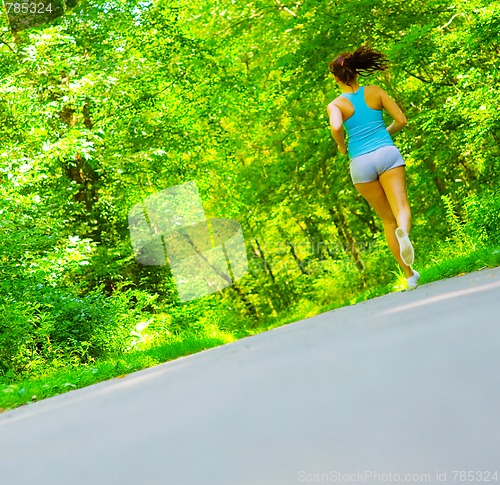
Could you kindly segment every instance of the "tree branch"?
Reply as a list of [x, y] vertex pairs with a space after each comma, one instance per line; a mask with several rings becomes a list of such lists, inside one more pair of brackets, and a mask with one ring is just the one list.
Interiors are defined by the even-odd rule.
[[452, 87], [455, 85], [451, 83], [439, 83], [432, 80], [426, 79], [418, 75], [414, 74], [410, 72], [405, 68], [402, 68], [403, 71], [409, 75], [423, 82], [443, 86], [447, 86]]

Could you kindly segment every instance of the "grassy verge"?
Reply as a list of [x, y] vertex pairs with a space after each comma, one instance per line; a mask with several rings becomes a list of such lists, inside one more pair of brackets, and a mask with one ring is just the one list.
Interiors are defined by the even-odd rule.
[[0, 411], [14, 408], [28, 403], [37, 401], [75, 389], [85, 387], [103, 381], [118, 377], [123, 377], [127, 374], [211, 348], [219, 346], [234, 340], [226, 334], [211, 336], [187, 333], [145, 350], [132, 352], [88, 365], [82, 365], [49, 371], [34, 378], [28, 378], [12, 384], [0, 384]]
[[[37, 376], [9, 384], [0, 384], [0, 412], [9, 409], [103, 381], [118, 377], [171, 360], [225, 344], [248, 335], [260, 333], [295, 321], [344, 306], [350, 305], [379, 296], [394, 292], [398, 283], [368, 290], [347, 301], [338, 301], [323, 306], [309, 307], [307, 312], [299, 306], [287, 314], [262, 322], [259, 327], [250, 331], [243, 331], [232, 334], [214, 331], [210, 333], [185, 333], [156, 344], [149, 348], [124, 354], [88, 365], [82, 365], [47, 371]], [[489, 248], [474, 251], [466, 255], [457, 256], [447, 259], [437, 258], [426, 267], [420, 268], [422, 284], [486, 268], [500, 266], [500, 248]]]
[[[489, 247], [473, 251], [465, 255], [455, 255], [446, 260], [441, 253], [430, 259], [430, 263], [426, 266], [417, 265], [421, 276], [420, 285], [488, 268], [500, 267], [500, 247], [494, 248]], [[268, 320], [257, 328], [246, 333], [255, 334], [322, 313], [346, 306], [355, 304], [404, 289], [404, 276], [402, 272], [400, 276], [394, 281], [387, 285], [369, 289], [361, 292], [347, 300], [331, 302], [325, 305], [315, 307], [313, 311], [306, 312], [300, 307], [293, 309], [288, 315], [281, 315], [279, 319]]]
[[[492, 268], [500, 266], [500, 247], [498, 248], [489, 248], [476, 250], [466, 255], [457, 255], [449, 259], [437, 258], [428, 265], [423, 267], [417, 266], [421, 276], [420, 285], [476, 271], [487, 268]], [[393, 292], [399, 289], [403, 289], [403, 282], [404, 278], [402, 274], [396, 284], [391, 284], [384, 287], [375, 289], [363, 294], [351, 303], [355, 303]]]
[[480, 249], [466, 255], [460, 256], [434, 264], [425, 269], [422, 278], [423, 282], [426, 283], [459, 275], [475, 271], [486, 268], [491, 268], [500, 266], [500, 248], [496, 248]]

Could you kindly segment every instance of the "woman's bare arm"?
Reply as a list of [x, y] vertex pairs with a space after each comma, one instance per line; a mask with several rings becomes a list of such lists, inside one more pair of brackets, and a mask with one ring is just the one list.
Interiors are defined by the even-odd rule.
[[407, 123], [406, 117], [395, 101], [386, 93], [383, 89], [379, 88], [382, 105], [383, 107], [391, 117], [394, 121], [387, 128], [387, 130], [391, 135], [402, 129]]
[[347, 148], [345, 144], [345, 134], [343, 126], [343, 117], [341, 112], [339, 108], [332, 102], [327, 106], [330, 122], [332, 135], [334, 139], [337, 143], [339, 152], [343, 154], [347, 154]]

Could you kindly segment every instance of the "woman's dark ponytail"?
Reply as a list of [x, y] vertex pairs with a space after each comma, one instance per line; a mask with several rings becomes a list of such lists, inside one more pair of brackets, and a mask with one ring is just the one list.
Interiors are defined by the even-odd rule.
[[355, 79], [356, 74], [362, 75], [368, 75], [376, 71], [382, 71], [387, 69], [388, 65], [388, 61], [385, 55], [367, 46], [362, 46], [352, 53], [345, 52], [341, 54], [328, 64], [331, 72], [336, 76], [345, 84], [349, 85], [351, 81]]

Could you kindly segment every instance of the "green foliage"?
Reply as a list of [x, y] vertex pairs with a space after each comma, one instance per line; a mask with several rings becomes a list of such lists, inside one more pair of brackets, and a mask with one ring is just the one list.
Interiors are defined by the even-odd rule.
[[[10, 35], [4, 15], [0, 55], [0, 373], [10, 386], [23, 374], [36, 376], [64, 366], [90, 366], [119, 354], [145, 351], [182, 335], [203, 340], [215, 332], [222, 339], [247, 334], [394, 289], [394, 262], [383, 240], [382, 226], [350, 182], [347, 158], [337, 154], [329, 132], [326, 105], [338, 94], [326, 64], [338, 53], [368, 43], [388, 54], [391, 70], [363, 81], [383, 85], [403, 108], [410, 123], [395, 139], [406, 160], [417, 264], [440, 267], [444, 276], [475, 265], [464, 262], [474, 249], [489, 252], [500, 244], [498, 186], [499, 178], [500, 112], [498, 108], [500, 6], [490, 1], [363, 0], [352, 2], [306, 0], [292, 5], [264, 2], [138, 2], [113, 0], [109, 2], [81, 2], [53, 23]], [[135, 262], [128, 233], [127, 214], [132, 206], [154, 192], [195, 179], [208, 217], [234, 218], [242, 224], [249, 261], [249, 272], [234, 286], [192, 302], [180, 303], [169, 267], [146, 267]], [[81, 384], [67, 379], [54, 385], [57, 391]]]
[[451, 240], [456, 247], [455, 251], [457, 254], [470, 252], [478, 247], [495, 247], [499, 245], [500, 241], [500, 202], [498, 196], [494, 192], [487, 190], [480, 195], [472, 194], [464, 199], [463, 203], [462, 214], [463, 220], [460, 219], [455, 210], [455, 207], [449, 196], [443, 195], [442, 199], [446, 209], [446, 218], [451, 231]]
[[454, 213], [454, 205], [449, 196], [443, 195], [441, 197], [446, 208], [446, 218], [451, 229], [453, 243], [457, 245], [460, 251], [464, 252], [472, 250], [472, 242], [466, 233], [465, 227], [463, 223], [459, 220], [458, 216]]
[[490, 189], [480, 194], [472, 194], [465, 199], [464, 204], [468, 219], [466, 225], [466, 229], [471, 238], [479, 242], [481, 245], [489, 247], [498, 247], [500, 244], [500, 199], [496, 191]]
[[[0, 318], [0, 374], [10, 373], [19, 374], [37, 371], [37, 367], [42, 367], [56, 361], [60, 364], [88, 363], [108, 355], [120, 353], [124, 350], [131, 331], [135, 326], [140, 310], [152, 299], [149, 295], [136, 292], [124, 292], [115, 297], [109, 298], [96, 290], [82, 297], [68, 291], [37, 284], [27, 299], [21, 302], [10, 300], [0, 306], [2, 312]], [[130, 308], [130, 300], [138, 297], [143, 301]], [[34, 302], [27, 304], [26, 300]]]

